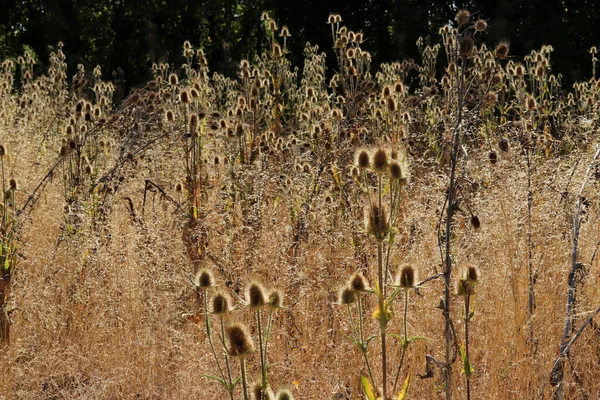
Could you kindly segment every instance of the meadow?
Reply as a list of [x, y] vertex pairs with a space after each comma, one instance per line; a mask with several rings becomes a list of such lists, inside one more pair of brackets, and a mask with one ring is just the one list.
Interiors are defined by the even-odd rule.
[[[131, 92], [120, 105], [113, 102], [115, 87], [99, 67], [69, 76], [61, 42], [51, 49], [48, 71], [36, 73], [37, 56], [30, 51], [0, 64], [0, 152], [2, 195], [0, 205], [0, 335], [0, 395], [8, 399], [308, 399], [447, 398], [502, 399], [544, 398], [589, 399], [600, 397], [600, 326], [593, 319], [600, 310], [600, 291], [597, 254], [600, 243], [598, 202], [599, 168], [600, 79], [596, 79], [596, 48], [590, 49], [593, 77], [563, 88], [560, 72], [552, 69], [553, 48], [549, 44], [526, 55], [512, 55], [509, 42], [485, 43], [486, 22], [461, 9], [453, 23], [439, 28], [438, 43], [417, 42], [422, 59], [384, 64], [374, 71], [360, 27], [345, 27], [341, 15], [329, 16], [332, 49], [305, 46], [303, 66], [291, 65], [285, 40], [293, 33], [265, 14], [259, 22], [272, 51], [241, 62], [235, 79], [211, 72], [202, 50], [185, 41], [182, 48], [185, 65], [153, 64], [154, 79]], [[327, 71], [326, 58], [335, 57], [339, 68]]]

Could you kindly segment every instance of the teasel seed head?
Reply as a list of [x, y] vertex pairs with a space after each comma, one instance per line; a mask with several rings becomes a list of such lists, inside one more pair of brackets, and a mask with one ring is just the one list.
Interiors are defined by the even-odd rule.
[[7, 149], [5, 145], [4, 144], [0, 144], [0, 157], [3, 157], [7, 155]]
[[247, 329], [244, 325], [240, 324], [234, 324], [226, 328], [226, 333], [229, 344], [228, 351], [228, 355], [235, 357], [244, 357], [253, 352], [254, 350], [254, 344], [250, 335]]
[[478, 19], [474, 24], [475, 30], [478, 32], [483, 32], [486, 30], [488, 25], [486, 21], [482, 19]]
[[269, 293], [268, 302], [268, 306], [272, 308], [283, 308], [283, 306], [284, 296], [282, 291], [278, 289], [274, 289]]
[[390, 177], [391, 179], [395, 180], [399, 180], [403, 178], [403, 172], [400, 163], [394, 160], [394, 161], [389, 162], [388, 166]]
[[465, 278], [467, 281], [476, 283], [478, 282], [480, 277], [480, 273], [479, 269], [475, 266], [469, 266], [466, 271], [465, 274]]
[[357, 150], [355, 154], [355, 163], [358, 168], [363, 169], [369, 168], [370, 164], [370, 155], [369, 153], [366, 149], [362, 148]]
[[472, 215], [470, 221], [471, 224], [475, 230], [478, 230], [480, 227], [480, 220], [478, 216], [476, 215]]
[[403, 288], [408, 289], [414, 288], [416, 283], [416, 276], [414, 268], [408, 265], [402, 268], [398, 277], [398, 285]]
[[230, 297], [227, 293], [223, 292], [217, 292], [211, 300], [212, 309], [212, 313], [216, 315], [220, 315], [229, 313], [232, 308], [232, 301]]
[[474, 49], [474, 42], [472, 36], [469, 34], [462, 36], [459, 41], [458, 48], [459, 56], [464, 59], [468, 59], [469, 58], [473, 55]]
[[20, 189], [19, 188], [18, 183], [15, 178], [11, 178], [9, 181], [9, 190], [13, 190], [12, 191]]
[[172, 110], [167, 110], [165, 114], [165, 117], [168, 122], [173, 122], [174, 120], [174, 114]]
[[372, 167], [375, 172], [379, 174], [382, 174], [386, 172], [387, 165], [388, 161], [388, 157], [387, 153], [384, 148], [378, 147], [374, 152], [372, 158]]
[[469, 11], [465, 9], [460, 9], [457, 13], [455, 18], [460, 27], [462, 27], [468, 24], [470, 19], [471, 15]]
[[249, 306], [254, 308], [263, 307], [267, 303], [267, 299], [264, 288], [260, 283], [256, 282], [252, 282], [246, 289], [246, 302]]
[[263, 391], [262, 385], [260, 381], [256, 381], [258, 382], [255, 382], [252, 389], [253, 397], [254, 400], [274, 400], [275, 398], [272, 390], [269, 386]]
[[368, 291], [369, 289], [369, 283], [362, 273], [358, 272], [357, 272], [351, 276], [348, 282], [347, 287], [353, 290], [353, 291], [360, 292]]
[[459, 296], [463, 296], [465, 297], [476, 294], [474, 282], [470, 281], [466, 279], [459, 279], [457, 286], [457, 293]]
[[201, 269], [197, 274], [196, 278], [195, 283], [198, 288], [205, 289], [209, 288], [213, 286], [214, 286], [214, 278], [212, 272], [206, 269]]
[[367, 207], [366, 214], [367, 215], [366, 222], [366, 227], [367, 233], [372, 234], [378, 240], [383, 240], [383, 239], [387, 233], [389, 227], [387, 219], [387, 213], [384, 205], [380, 210], [378, 203], [373, 201], [370, 207]]
[[498, 59], [504, 59], [508, 58], [509, 49], [510, 45], [507, 41], [502, 41], [496, 45], [494, 52], [494, 56]]
[[277, 392], [277, 395], [276, 400], [294, 400], [294, 398], [292, 394], [289, 390], [285, 389]]
[[350, 288], [346, 286], [342, 288], [341, 288], [338, 294], [338, 303], [342, 305], [348, 305], [356, 302], [357, 300], [356, 296], [356, 292]]
[[493, 151], [489, 151], [488, 156], [489, 160], [492, 164], [496, 164], [498, 160], [498, 157], [496, 152], [492, 150]]
[[173, 73], [169, 75], [169, 84], [173, 86], [178, 84], [178, 76], [175, 74]]

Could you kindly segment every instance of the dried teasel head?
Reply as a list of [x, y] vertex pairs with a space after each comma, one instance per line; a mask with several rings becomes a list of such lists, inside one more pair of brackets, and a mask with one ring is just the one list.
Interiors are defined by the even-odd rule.
[[252, 282], [246, 289], [246, 303], [251, 307], [255, 308], [262, 307], [267, 304], [267, 298], [264, 287], [260, 283], [256, 282]]
[[357, 167], [364, 170], [370, 167], [370, 155], [367, 149], [363, 148], [361, 148], [356, 151], [355, 156], [355, 163]]
[[282, 291], [278, 289], [274, 289], [269, 293], [268, 300], [268, 306], [272, 308], [284, 308], [283, 304], [284, 300], [284, 296]]
[[294, 398], [292, 394], [289, 390], [283, 389], [285, 390], [279, 390], [277, 393], [276, 400], [294, 400]]
[[250, 335], [247, 329], [244, 325], [240, 324], [234, 324], [226, 328], [226, 334], [228, 341], [228, 355], [235, 357], [244, 357], [248, 355], [254, 351], [254, 344]]
[[385, 149], [379, 146], [373, 153], [372, 158], [372, 167], [373, 171], [379, 174], [382, 174], [386, 172], [387, 168], [388, 159], [388, 155]]
[[362, 273], [358, 272], [357, 272], [351, 276], [348, 282], [347, 287], [357, 292], [361, 292], [368, 291], [369, 289], [369, 283]]
[[252, 392], [253, 398], [255, 400], [274, 400], [275, 398], [274, 394], [271, 388], [267, 387], [264, 391], [262, 385], [260, 381], [256, 381], [258, 382], [255, 382], [252, 388]]
[[341, 288], [338, 294], [338, 303], [342, 305], [349, 305], [356, 302], [357, 301], [356, 292], [350, 288], [346, 286], [342, 288]]
[[409, 265], [405, 265], [401, 270], [398, 276], [397, 280], [400, 287], [407, 289], [415, 288], [416, 284], [416, 276], [415, 269]]
[[232, 301], [230, 297], [227, 293], [223, 292], [218, 292], [211, 298], [212, 313], [218, 315], [225, 314], [229, 313], [232, 308]]
[[210, 271], [206, 269], [202, 269], [197, 273], [196, 277], [195, 282], [194, 282], [197, 288], [206, 289], [211, 287], [214, 286], [214, 277], [211, 271]]
[[372, 203], [366, 210], [366, 229], [367, 233], [371, 234], [379, 241], [383, 240], [389, 229], [387, 217], [387, 212], [385, 206], [379, 207], [376, 201], [372, 201]]

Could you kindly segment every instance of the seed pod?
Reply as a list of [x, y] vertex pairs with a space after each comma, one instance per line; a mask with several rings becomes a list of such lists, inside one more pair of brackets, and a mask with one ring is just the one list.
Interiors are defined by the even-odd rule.
[[213, 273], [206, 269], [201, 269], [198, 273], [196, 277], [195, 283], [197, 287], [204, 289], [214, 286], [214, 278], [212, 274]]
[[250, 335], [247, 329], [244, 325], [240, 324], [236, 324], [229, 326], [226, 330], [227, 337], [229, 342], [228, 355], [235, 357], [243, 357], [249, 354], [254, 351], [254, 344]]
[[246, 301], [249, 306], [256, 308], [264, 306], [267, 302], [265, 291], [263, 287], [260, 283], [254, 282], [247, 287], [246, 293]]
[[416, 281], [414, 268], [411, 266], [406, 266], [402, 268], [402, 269], [399, 275], [398, 282], [399, 286], [406, 289], [413, 288], [415, 287], [415, 281]]
[[369, 290], [369, 284], [367, 280], [362, 273], [358, 272], [353, 275], [350, 278], [347, 286], [353, 290], [359, 292], [361, 292]]
[[338, 296], [338, 300], [339, 304], [346, 305], [348, 305], [356, 302], [356, 292], [350, 288], [348, 287], [343, 287], [339, 292]]

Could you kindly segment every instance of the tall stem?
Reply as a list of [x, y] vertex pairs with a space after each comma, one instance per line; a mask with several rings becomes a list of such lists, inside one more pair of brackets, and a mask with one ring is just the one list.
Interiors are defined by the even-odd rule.
[[[470, 367], [469, 350], [469, 324], [470, 320], [469, 315], [470, 301], [471, 289], [472, 285], [469, 281], [467, 288], [467, 293], [465, 297], [465, 355]], [[466, 379], [466, 384], [467, 400], [470, 400], [471, 396], [470, 395], [470, 371], [465, 371]]]
[[263, 400], [266, 389], [267, 381], [265, 355], [263, 350], [263, 346], [262, 327], [260, 313], [260, 308], [257, 308], [256, 313], [257, 322], [259, 338], [260, 361], [261, 363], [261, 384], [262, 382], [261, 400]]
[[207, 296], [207, 290], [204, 290], [204, 304], [205, 324], [207, 336], [211, 349], [213, 355], [218, 368], [222, 379], [225, 380], [225, 376], [224, 374], [218, 358], [216, 354], [212, 340], [212, 335], [211, 330], [210, 321], [208, 317]]
[[243, 355], [240, 359], [241, 376], [242, 380], [243, 392], [244, 396], [244, 400], [248, 400], [246, 372], [245, 362], [245, 358]]
[[[380, 328], [382, 359], [382, 372], [383, 398], [387, 399], [387, 364], [386, 341], [386, 308], [384, 303], [385, 301], [385, 291], [383, 271], [383, 238], [377, 238], [377, 247], [378, 273], [379, 295], [379, 307], [380, 313], [379, 318]], [[381, 175], [378, 173], [378, 211], [379, 213], [378, 220], [381, 221], [383, 216], [382, 203], [382, 182]]]
[[394, 384], [392, 392], [395, 393], [399, 376], [401, 371], [406, 350], [408, 346], [407, 323], [407, 317], [408, 295], [408, 288], [404, 288], [404, 306], [403, 321], [404, 341], [402, 344], [402, 350], [400, 359], [394, 380]]
[[[229, 361], [229, 357], [226, 353], [225, 356], [225, 360], [227, 372], [228, 382], [229, 388], [228, 388], [231, 400], [234, 400], [233, 390], [234, 390], [232, 377], [231, 373], [231, 369]], [[221, 336], [221, 338], [222, 344], [225, 351], [226, 351], [225, 337], [224, 320], [223, 316], [221, 314], [220, 318]]]
[[372, 386], [375, 387], [375, 383], [370, 365], [367, 354], [366, 343], [364, 342], [363, 323], [363, 316], [362, 305], [361, 294], [359, 293], [358, 297], [359, 319], [360, 340], [361, 346], [361, 350], [363, 354]]

